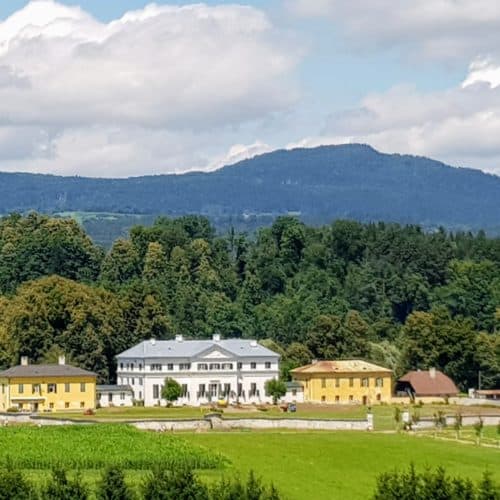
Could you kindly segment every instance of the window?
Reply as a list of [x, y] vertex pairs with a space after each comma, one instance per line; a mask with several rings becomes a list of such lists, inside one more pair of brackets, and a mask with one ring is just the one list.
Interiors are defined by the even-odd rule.
[[49, 383], [47, 386], [47, 389], [48, 393], [57, 393], [57, 385], [53, 383]]
[[220, 364], [218, 363], [211, 363], [210, 366], [210, 370], [220, 370]]
[[218, 386], [219, 385], [215, 383], [211, 383], [210, 385], [209, 383], [209, 393], [211, 397], [213, 397], [217, 396]]
[[52, 409], [50, 410], [54, 409], [54, 403], [52, 402], [50, 403], [49, 404], [49, 409]]
[[351, 377], [349, 379], [349, 387], [353, 387], [354, 385], [354, 379], [355, 378]]
[[141, 385], [143, 384], [143, 380], [141, 376], [139, 379], [138, 377], [138, 384]]
[[39, 394], [41, 390], [41, 388], [40, 384], [33, 384], [32, 387], [32, 394]]
[[122, 392], [120, 394], [120, 400], [124, 401], [125, 399], [125, 394], [126, 393]]
[[296, 396], [297, 394], [297, 390], [296, 389], [292, 389], [292, 396]]
[[250, 364], [250, 368], [252, 369], [256, 369], [256, 362], [251, 362]]
[[160, 364], [151, 364], [150, 367], [151, 371], [162, 371], [162, 365]]
[[205, 393], [206, 389], [205, 384], [199, 384], [198, 394], [198, 398], [200, 398], [205, 397]]
[[321, 380], [321, 388], [326, 388], [326, 380], [327, 379], [323, 378]]
[[271, 369], [271, 362], [267, 361], [266, 363], [265, 361], [265, 368], [267, 369]]
[[223, 371], [224, 370], [232, 370], [233, 368], [233, 363], [223, 363], [221, 367]]
[[257, 394], [257, 384], [255, 383], [251, 383], [250, 386], [250, 397], [256, 396]]
[[80, 383], [80, 392], [85, 392], [86, 390], [86, 384], [84, 383]]
[[242, 362], [238, 362], [237, 365], [237, 369], [240, 369], [238, 370], [242, 369], [243, 365], [243, 364]]
[[112, 403], [113, 399], [113, 395], [110, 391], [110, 393], [108, 393], [108, 402], [111, 403]]
[[65, 402], [65, 407], [67, 410], [70, 406], [69, 402]]
[[173, 371], [174, 369], [174, 365], [172, 363], [168, 363], [167, 366], [167, 370], [169, 371]]
[[369, 387], [369, 378], [367, 377], [363, 377], [361, 380], [362, 384], [361, 383], [362, 387]]
[[204, 363], [199, 363], [198, 366], [198, 371], [204, 371], [208, 370], [208, 364]]
[[231, 384], [229, 383], [225, 383], [224, 385], [223, 396], [229, 396], [229, 395], [231, 391]]
[[80, 408], [82, 408], [82, 410], [85, 406], [85, 404], [82, 400], [82, 402], [80, 402]]
[[24, 386], [23, 384], [19, 384], [18, 387], [18, 392], [19, 394], [23, 394], [24, 392]]
[[131, 378], [131, 385], [135, 385], [135, 378]]
[[352, 402], [353, 400], [353, 395], [349, 395], [349, 401]]
[[131, 363], [131, 366], [130, 368], [133, 372], [134, 368], [134, 363]]
[[191, 368], [191, 364], [189, 363], [182, 363], [180, 364], [179, 365], [179, 370], [190, 370]]
[[340, 378], [336, 378], [335, 381], [335, 387], [338, 388], [340, 387]]
[[241, 397], [243, 394], [243, 387], [242, 383], [238, 383], [237, 386], [237, 393], [238, 397]]
[[155, 399], [159, 399], [159, 386], [158, 384], [154, 384], [153, 387], [153, 398]]
[[335, 396], [335, 402], [338, 403], [340, 402], [340, 398], [337, 394], [337, 396]]
[[65, 383], [65, 391], [66, 393], [70, 392], [70, 383]]
[[182, 392], [181, 393], [181, 397], [187, 397], [188, 395], [188, 385], [186, 384], [182, 384], [181, 387]]
[[139, 368], [138, 366], [139, 370], [142, 370], [142, 364], [139, 364]]
[[326, 401], [326, 397], [324, 395], [321, 397], [321, 401], [324, 402]]
[[377, 377], [376, 380], [376, 387], [383, 387], [383, 378], [381, 377]]
[[123, 370], [123, 363], [120, 363], [120, 370]]

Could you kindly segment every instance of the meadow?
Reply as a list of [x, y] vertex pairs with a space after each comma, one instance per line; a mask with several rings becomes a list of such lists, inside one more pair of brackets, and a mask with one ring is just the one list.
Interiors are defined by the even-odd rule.
[[[289, 500], [341, 500], [346, 499], [353, 500], [370, 498], [374, 490], [377, 475], [385, 471], [406, 468], [411, 462], [418, 468], [444, 466], [450, 475], [460, 475], [477, 481], [485, 470], [491, 470], [496, 481], [500, 481], [500, 449], [478, 447], [473, 445], [441, 440], [426, 436], [418, 437], [404, 434], [341, 432], [284, 432], [278, 433], [233, 432], [225, 433], [191, 434], [185, 437], [192, 443], [205, 446], [215, 451], [219, 451], [229, 458], [232, 465], [222, 473], [227, 474], [244, 474], [251, 468], [266, 481], [273, 481]], [[210, 478], [216, 477], [221, 473], [216, 471], [203, 474]]]
[[[273, 482], [288, 500], [366, 499], [371, 497], [378, 474], [387, 471], [406, 468], [411, 462], [420, 470], [426, 467], [444, 466], [449, 474], [478, 480], [485, 470], [491, 470], [496, 481], [500, 483], [500, 448], [479, 446], [450, 439], [434, 438], [431, 433], [410, 434], [389, 432], [350, 432], [250, 431], [161, 433], [141, 431], [125, 424], [105, 424], [52, 427], [14, 426], [0, 428], [0, 463], [11, 461], [16, 468], [24, 469], [30, 477], [43, 482], [54, 465], [60, 465], [67, 469], [81, 471], [84, 481], [93, 486], [97, 482], [102, 468], [109, 464], [116, 464], [125, 469], [127, 480], [135, 489], [139, 487], [147, 470], [158, 464], [172, 466], [187, 465], [196, 469], [201, 477], [207, 481], [213, 481], [223, 476], [245, 476], [251, 469], [267, 483]], [[485, 438], [493, 439], [497, 429], [485, 428]], [[471, 429], [463, 428], [464, 437]]]

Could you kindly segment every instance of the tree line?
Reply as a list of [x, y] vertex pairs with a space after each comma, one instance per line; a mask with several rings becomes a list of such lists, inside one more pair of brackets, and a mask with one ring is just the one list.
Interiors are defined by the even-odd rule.
[[151, 227], [135, 226], [127, 239], [117, 239], [107, 253], [94, 243], [75, 221], [32, 213], [26, 216], [16, 214], [0, 219], [0, 365], [9, 366], [26, 354], [33, 362], [54, 361], [64, 351], [69, 361], [98, 373], [100, 381], [113, 381], [115, 372], [115, 355], [145, 338], [170, 339], [179, 333], [189, 338], [206, 338], [217, 332], [225, 337], [256, 338], [281, 354], [283, 377], [287, 378], [290, 369], [318, 358], [363, 358], [393, 368], [398, 375], [409, 369], [426, 369], [433, 366], [450, 375], [463, 390], [476, 385], [479, 371], [484, 388], [500, 386], [500, 238], [489, 238], [483, 233], [426, 232], [420, 227], [381, 223], [369, 225], [340, 219], [322, 227], [310, 227], [292, 217], [278, 217], [270, 228], [262, 228], [253, 236], [230, 231], [219, 236], [206, 218], [194, 215], [175, 218], [160, 217]]

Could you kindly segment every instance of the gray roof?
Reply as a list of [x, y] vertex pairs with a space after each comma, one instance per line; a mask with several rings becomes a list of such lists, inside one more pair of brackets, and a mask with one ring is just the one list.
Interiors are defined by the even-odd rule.
[[97, 385], [96, 387], [96, 391], [99, 392], [132, 392], [132, 389], [130, 385]]
[[45, 364], [33, 365], [27, 364], [29, 365], [21, 365], [15, 366], [1, 372], [0, 373], [0, 377], [10, 378], [13, 377], [21, 378], [36, 377], [64, 377], [87, 376], [96, 377], [97, 375], [92, 372], [84, 370], [80, 368], [69, 365], [53, 364]]
[[228, 352], [236, 357], [279, 357], [278, 354], [252, 340], [234, 339], [224, 339], [219, 341], [209, 340], [185, 340], [179, 341], [175, 340], [161, 341], [144, 341], [129, 349], [117, 355], [117, 358], [188, 358], [194, 357], [214, 347]]

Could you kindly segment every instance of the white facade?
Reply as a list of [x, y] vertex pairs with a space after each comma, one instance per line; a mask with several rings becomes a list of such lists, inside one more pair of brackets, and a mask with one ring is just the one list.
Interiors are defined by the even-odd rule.
[[97, 405], [102, 408], [111, 407], [129, 407], [133, 406], [134, 396], [132, 388], [128, 386], [114, 385], [99, 385], [96, 387]]
[[165, 405], [166, 401], [161, 398], [162, 388], [167, 377], [175, 380], [183, 387], [183, 396], [174, 404], [198, 406], [225, 399], [228, 403], [239, 402], [245, 404], [271, 402], [272, 398], [265, 396], [265, 382], [279, 376], [279, 355], [251, 340], [232, 339], [222, 340], [216, 334], [212, 340], [184, 340], [181, 335], [170, 341], [157, 341], [153, 339], [141, 343], [117, 356], [117, 383], [131, 386], [135, 400], [144, 401], [145, 406]]

